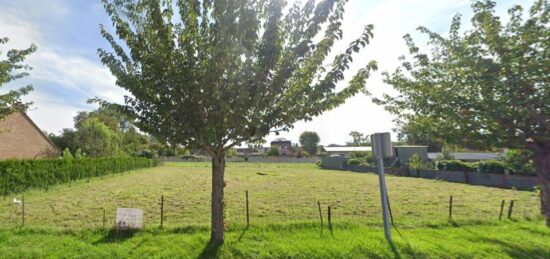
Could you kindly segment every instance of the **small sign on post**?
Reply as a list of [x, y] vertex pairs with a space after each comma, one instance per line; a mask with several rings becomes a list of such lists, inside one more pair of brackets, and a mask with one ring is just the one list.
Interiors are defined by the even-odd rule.
[[117, 208], [116, 219], [116, 224], [117, 230], [128, 230], [141, 229], [143, 226], [143, 210], [135, 208]]

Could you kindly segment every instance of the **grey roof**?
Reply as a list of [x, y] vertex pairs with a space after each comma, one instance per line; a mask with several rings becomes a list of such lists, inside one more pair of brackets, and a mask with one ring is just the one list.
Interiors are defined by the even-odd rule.
[[277, 138], [272, 141], [271, 142], [271, 143], [284, 142], [291, 142], [291, 140], [284, 138]]
[[[501, 153], [479, 152], [455, 152], [453, 153], [449, 153], [455, 158], [453, 159], [462, 160], [497, 160], [503, 157]], [[431, 159], [436, 159], [437, 157], [441, 155], [441, 153], [428, 153], [428, 157]]]
[[372, 148], [369, 146], [345, 146], [343, 147], [323, 147], [323, 149], [327, 152], [331, 153], [332, 152], [345, 152], [364, 151], [372, 151]]

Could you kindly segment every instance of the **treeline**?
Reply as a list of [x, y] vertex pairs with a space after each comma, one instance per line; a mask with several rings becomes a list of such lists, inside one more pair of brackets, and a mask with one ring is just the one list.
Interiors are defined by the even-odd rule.
[[125, 171], [156, 166], [158, 164], [158, 160], [143, 158], [120, 158], [92, 158], [70, 159], [31, 159], [19, 160], [13, 159], [0, 161], [0, 186], [3, 196], [13, 193], [17, 193], [25, 191], [31, 188], [37, 188], [47, 190], [52, 185], [71, 182], [76, 180], [120, 173]]
[[60, 149], [65, 151], [64, 155], [70, 154], [75, 157], [138, 157], [155, 158], [160, 156], [188, 155], [188, 151], [181, 147], [173, 147], [145, 134], [139, 132], [134, 125], [133, 120], [115, 109], [108, 107], [102, 107], [98, 109], [90, 112], [79, 112], [74, 118], [74, 128], [68, 128], [64, 129], [58, 134], [48, 134], [49, 137]]

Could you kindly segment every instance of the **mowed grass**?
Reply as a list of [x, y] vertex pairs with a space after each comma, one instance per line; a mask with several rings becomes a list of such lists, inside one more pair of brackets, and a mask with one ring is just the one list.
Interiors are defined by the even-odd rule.
[[[21, 208], [12, 204], [13, 197], [7, 197], [0, 205], [0, 258], [79, 257], [83, 258], [162, 257], [193, 258], [218, 256], [224, 258], [384, 258], [399, 256], [405, 258], [550, 258], [550, 231], [541, 219], [538, 196], [532, 192], [500, 189], [413, 178], [387, 176], [387, 180], [392, 211], [397, 228], [393, 233], [396, 249], [392, 250], [385, 241], [381, 225], [378, 175], [336, 171], [322, 170], [311, 164], [277, 164], [233, 163], [227, 164], [226, 175], [227, 236], [224, 246], [217, 250], [207, 247], [210, 200], [210, 163], [169, 163], [156, 168], [137, 170], [123, 174], [57, 186], [48, 191], [34, 190], [25, 193], [25, 227], [21, 228]], [[116, 207], [144, 208], [145, 229], [133, 234], [121, 235], [112, 229]], [[502, 222], [498, 220], [501, 199], [516, 200], [511, 220], [507, 220], [508, 201]], [[245, 228], [245, 190], [250, 195], [251, 227]], [[161, 195], [165, 196], [165, 228], [159, 229]], [[326, 210], [330, 204], [333, 216], [333, 232], [328, 230]], [[454, 198], [453, 221], [448, 220], [448, 199], [451, 194]], [[324, 225], [320, 228], [317, 200], [321, 202]], [[108, 227], [102, 228], [103, 208], [106, 212]]]
[[[160, 222], [160, 197], [164, 194], [165, 204], [165, 226], [182, 227], [193, 225], [208, 226], [210, 217], [210, 205], [211, 175], [209, 163], [169, 163], [156, 168], [139, 170], [109, 177], [92, 179], [54, 187], [48, 191], [34, 190], [25, 193], [25, 225], [69, 229], [94, 228], [102, 226], [103, 209], [106, 210], [107, 226], [113, 225], [116, 207], [143, 208], [145, 226], [157, 226]], [[321, 204], [323, 216], [326, 222], [326, 208], [331, 205], [333, 222], [352, 222], [370, 224], [379, 224], [381, 215], [378, 179], [376, 174], [323, 170], [311, 164], [282, 164], [228, 163], [226, 171], [226, 215], [229, 226], [245, 223], [245, 190], [249, 191], [251, 224], [266, 224], [288, 222], [319, 222], [318, 200]], [[392, 212], [396, 225], [404, 227], [412, 227], [444, 224], [448, 222], [448, 197], [453, 194], [453, 219], [459, 223], [493, 222], [498, 220], [501, 200], [507, 200], [503, 218], [507, 217], [508, 201], [515, 200], [512, 217], [516, 220], [540, 220], [540, 203], [536, 193], [532, 192], [500, 189], [413, 178], [386, 176]], [[11, 196], [0, 202], [0, 228], [7, 228], [21, 225], [21, 214], [20, 207], [13, 205]]]
[[0, 230], [0, 258], [211, 258], [215, 257], [226, 258], [550, 258], [550, 230], [540, 222], [509, 222], [495, 224], [429, 228], [425, 227], [401, 229], [399, 234], [393, 230], [395, 249], [391, 248], [384, 239], [383, 232], [380, 227], [349, 224], [336, 224], [332, 235], [325, 227], [321, 233], [318, 225], [304, 224], [277, 226], [253, 226], [249, 228], [233, 228], [226, 233], [226, 242], [218, 250], [207, 246], [209, 234], [207, 229], [197, 227], [187, 228], [148, 228], [133, 234], [120, 235], [113, 230], [60, 230], [32, 228]]

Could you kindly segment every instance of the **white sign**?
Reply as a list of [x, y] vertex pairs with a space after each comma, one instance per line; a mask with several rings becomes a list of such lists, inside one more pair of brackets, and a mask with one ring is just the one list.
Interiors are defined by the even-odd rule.
[[130, 208], [117, 208], [116, 218], [116, 222], [117, 229], [138, 229], [142, 228], [143, 224], [143, 211], [142, 209]]

